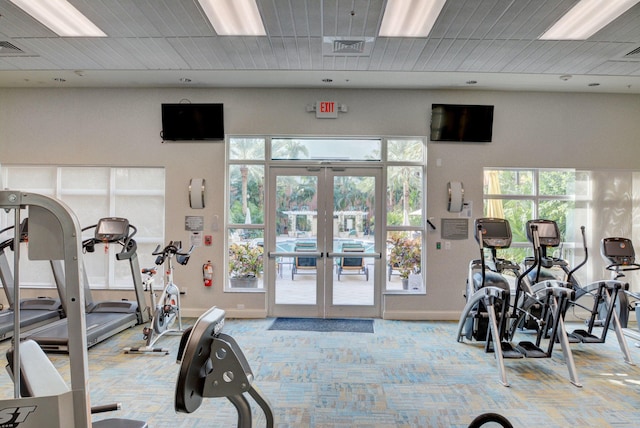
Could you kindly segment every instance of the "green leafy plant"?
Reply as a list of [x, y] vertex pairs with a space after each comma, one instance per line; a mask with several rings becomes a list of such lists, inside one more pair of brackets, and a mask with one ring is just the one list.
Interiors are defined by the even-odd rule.
[[253, 246], [248, 243], [240, 244], [234, 243], [229, 246], [229, 273], [232, 278], [246, 278], [257, 277], [263, 269], [263, 248], [260, 246]]
[[419, 240], [410, 238], [403, 234], [397, 233], [390, 235], [388, 242], [391, 246], [389, 254], [389, 262], [394, 269], [398, 270], [402, 279], [407, 279], [411, 273], [417, 273], [420, 271], [421, 259], [421, 246]]

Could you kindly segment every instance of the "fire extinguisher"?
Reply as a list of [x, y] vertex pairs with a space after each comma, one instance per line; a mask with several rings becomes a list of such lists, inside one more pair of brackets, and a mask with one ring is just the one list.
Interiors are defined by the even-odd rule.
[[208, 262], [203, 265], [203, 277], [204, 287], [208, 287], [212, 286], [213, 282], [213, 267], [210, 260]]

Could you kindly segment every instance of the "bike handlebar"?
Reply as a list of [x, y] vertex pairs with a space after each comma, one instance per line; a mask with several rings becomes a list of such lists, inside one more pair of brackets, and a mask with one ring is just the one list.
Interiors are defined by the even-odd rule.
[[156, 259], [156, 265], [163, 264], [166, 257], [178, 256], [177, 260], [181, 265], [186, 265], [193, 250], [195, 246], [191, 246], [187, 252], [181, 252], [181, 248], [178, 248], [174, 243], [174, 241], [170, 241], [170, 243], [161, 250], [160, 244], [156, 248], [151, 254], [158, 256]]

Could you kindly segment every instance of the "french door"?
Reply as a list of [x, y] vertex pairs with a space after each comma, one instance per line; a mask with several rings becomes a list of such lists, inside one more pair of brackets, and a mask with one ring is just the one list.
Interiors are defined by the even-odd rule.
[[323, 166], [272, 167], [269, 171], [269, 194], [274, 195], [268, 205], [268, 220], [275, 233], [271, 233], [265, 249], [270, 267], [268, 290], [270, 316], [318, 317], [325, 318], [352, 317], [380, 317], [381, 284], [384, 273], [380, 256], [384, 247], [381, 232], [376, 226], [376, 221], [381, 221], [382, 188], [381, 183], [382, 169], [377, 167]]

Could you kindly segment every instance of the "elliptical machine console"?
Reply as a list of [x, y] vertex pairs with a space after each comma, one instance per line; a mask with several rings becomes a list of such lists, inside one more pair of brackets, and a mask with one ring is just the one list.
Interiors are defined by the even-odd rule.
[[615, 271], [628, 270], [635, 270], [640, 268], [640, 265], [635, 263], [635, 253], [632, 241], [626, 238], [614, 237], [610, 237], [608, 238], [604, 238], [601, 242], [601, 254], [605, 261], [609, 263], [607, 270]]

